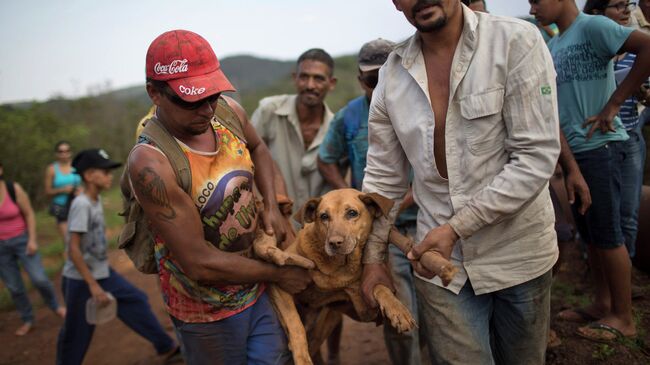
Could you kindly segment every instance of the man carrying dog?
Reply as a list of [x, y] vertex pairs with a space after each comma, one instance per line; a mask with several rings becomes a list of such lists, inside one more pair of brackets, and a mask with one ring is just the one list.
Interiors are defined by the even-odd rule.
[[[183, 346], [186, 364], [208, 364], [283, 363], [290, 358], [285, 335], [265, 292], [265, 282], [274, 282], [292, 294], [303, 289], [311, 282], [305, 270], [293, 267], [281, 268], [248, 258], [258, 218], [262, 220], [266, 232], [282, 238], [284, 234], [275, 196], [271, 158], [267, 148], [248, 121], [242, 108], [231, 99], [220, 95], [225, 91], [235, 91], [223, 72], [209, 42], [191, 31], [173, 30], [162, 34], [151, 43], [146, 56], [147, 91], [156, 108], [155, 118], [177, 141], [190, 164], [192, 187], [190, 196], [180, 186], [168, 157], [143, 135], [129, 156], [128, 171], [133, 190], [149, 221], [155, 236], [155, 250], [163, 298]], [[224, 98], [228, 106], [242, 123], [243, 139], [212, 117], [220, 98]], [[263, 197], [264, 209], [257, 211], [253, 189], [254, 180]]]
[[331, 189], [318, 171], [316, 160], [319, 147], [328, 129], [333, 114], [324, 101], [329, 91], [333, 90], [337, 80], [333, 75], [334, 69], [334, 59], [323, 49], [314, 48], [306, 51], [298, 58], [293, 79], [297, 94], [293, 95], [279, 95], [267, 97], [261, 100], [258, 107], [251, 116], [251, 121], [260, 136], [268, 146], [286, 184], [286, 192], [279, 187], [277, 192], [286, 194], [293, 202], [294, 214], [309, 198], [320, 196]]
[[[389, 227], [408, 188], [409, 162], [414, 171], [413, 196], [419, 207], [417, 237], [419, 242], [409, 254], [418, 277], [415, 283], [422, 318], [419, 323], [426, 331], [432, 363], [468, 364], [505, 363], [543, 364], [549, 326], [551, 269], [558, 257], [552, 205], [548, 190], [548, 184], [560, 152], [555, 76], [551, 57], [541, 36], [533, 25], [516, 19], [498, 17], [472, 11], [457, 0], [392, 0], [397, 8], [418, 31], [394, 50], [380, 71], [379, 82], [374, 91], [369, 114], [369, 146], [363, 191], [378, 193], [397, 201], [388, 219], [377, 219], [367, 246], [362, 290], [368, 302], [375, 284], [388, 282], [383, 264]], [[451, 261], [460, 271], [446, 288], [417, 260], [430, 249]]]
[[[341, 161], [348, 158], [351, 169], [351, 188], [361, 190], [366, 164], [366, 156], [368, 148], [368, 112], [372, 93], [378, 81], [379, 68], [383, 65], [395, 44], [385, 39], [376, 39], [363, 45], [358, 56], [359, 73], [358, 78], [361, 87], [365, 94], [352, 100], [334, 116], [327, 134], [320, 147], [318, 159], [319, 170], [329, 184], [335, 189], [349, 188], [339, 169]], [[397, 296], [409, 309], [414, 317], [417, 318], [417, 307], [411, 266], [404, 253], [395, 246], [389, 246], [389, 262], [393, 279], [397, 288]], [[393, 364], [420, 364], [420, 348], [418, 331], [401, 334], [386, 322], [384, 328], [384, 338]], [[395, 224], [402, 234], [413, 237], [415, 236], [417, 214], [418, 210], [412, 199], [412, 193], [402, 204], [401, 212]]]

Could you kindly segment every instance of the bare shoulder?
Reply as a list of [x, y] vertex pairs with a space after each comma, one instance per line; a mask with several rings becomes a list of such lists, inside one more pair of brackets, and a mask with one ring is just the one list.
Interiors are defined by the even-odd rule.
[[143, 185], [152, 180], [162, 180], [162, 182], [171, 182], [176, 185], [175, 174], [167, 157], [159, 150], [154, 147], [146, 145], [137, 145], [131, 152], [128, 159], [128, 171], [133, 187], [137, 191], [142, 189]]
[[179, 197], [187, 197], [176, 181], [176, 178], [168, 159], [159, 150], [147, 145], [139, 145], [134, 148], [129, 156], [128, 165], [128, 174], [134, 193], [144, 210], [145, 214], [163, 221], [170, 222], [174, 220], [177, 216], [177, 208], [174, 207], [178, 201]]
[[242, 106], [236, 101], [232, 98], [228, 96], [223, 95], [222, 97], [226, 102], [234, 111], [237, 115], [240, 121], [244, 124], [248, 123], [248, 118], [246, 112]]
[[24, 189], [22, 187], [18, 182], [14, 181], [13, 184], [14, 184], [14, 188], [16, 192], [25, 193]]

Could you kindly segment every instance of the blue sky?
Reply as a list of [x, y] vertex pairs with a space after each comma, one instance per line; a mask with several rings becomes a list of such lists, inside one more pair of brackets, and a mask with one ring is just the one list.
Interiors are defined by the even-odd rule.
[[[183, 28], [197, 32], [209, 40], [219, 58], [240, 54], [249, 54], [285, 60], [294, 59], [303, 51], [312, 47], [322, 47], [335, 56], [355, 53], [364, 42], [379, 37], [398, 41], [412, 34], [412, 28], [388, 0], [290, 0], [186, 1], [114, 0], [108, 1], [76, 0], [0, 0], [0, 102], [31, 100], [45, 100], [53, 96], [77, 97], [93, 91], [119, 88], [142, 83], [144, 78], [144, 60], [148, 45], [158, 34], [171, 29]], [[528, 14], [527, 0], [488, 0], [488, 9], [495, 14], [516, 16]]]

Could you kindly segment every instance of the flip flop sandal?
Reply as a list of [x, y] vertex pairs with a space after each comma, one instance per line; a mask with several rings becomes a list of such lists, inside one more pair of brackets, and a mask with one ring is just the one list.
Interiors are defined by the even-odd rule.
[[[619, 330], [615, 328], [608, 325], [596, 322], [593, 322], [588, 325], [583, 327], [579, 327], [576, 332], [579, 336], [592, 341], [602, 343], [612, 343], [619, 339], [626, 338]], [[633, 339], [637, 336], [631, 336], [627, 338]]]
[[[563, 321], [579, 323], [587, 323], [596, 321], [600, 318], [595, 317], [587, 312], [583, 309], [579, 308], [573, 309], [566, 309], [559, 312], [556, 316], [557, 319]], [[566, 313], [570, 313], [568, 312], [572, 312], [576, 314], [578, 318], [569, 318], [561, 314]]]

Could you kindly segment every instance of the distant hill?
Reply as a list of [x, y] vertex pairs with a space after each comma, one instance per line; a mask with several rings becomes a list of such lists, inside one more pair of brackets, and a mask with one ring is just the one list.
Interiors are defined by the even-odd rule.
[[290, 78], [291, 73], [294, 69], [294, 61], [280, 61], [267, 59], [246, 55], [240, 56], [236, 56], [224, 58], [221, 62], [221, 66], [224, 72], [236, 88], [240, 94], [246, 94], [272, 85], [279, 80]]
[[[221, 62], [222, 69], [238, 91], [230, 95], [240, 101], [249, 114], [253, 112], [259, 100], [265, 96], [295, 92], [291, 76], [295, 68], [295, 61], [282, 61], [263, 58], [247, 55], [239, 55], [224, 58]], [[122, 102], [141, 105], [149, 105], [150, 101], [142, 84], [110, 91], [96, 96], [84, 97], [77, 99], [54, 98], [42, 103], [36, 102], [22, 102], [5, 105], [13, 108], [24, 109], [36, 104], [53, 107], [55, 109], [66, 108], [64, 104], [77, 100], [94, 99], [99, 102], [109, 100], [113, 102]], [[337, 110], [349, 100], [361, 93], [356, 80], [357, 69], [355, 56], [342, 56], [335, 58], [335, 75], [339, 81], [337, 87], [328, 97], [327, 102], [332, 110]]]
[[[74, 99], [54, 98], [44, 102], [24, 102], [0, 105], [0, 135], [4, 143], [0, 143], [0, 160], [4, 165], [4, 172], [7, 177], [19, 181], [28, 192], [37, 206], [46, 203], [41, 191], [43, 174], [46, 165], [54, 159], [53, 146], [59, 140], [69, 140], [75, 151], [91, 147], [104, 147], [117, 161], [125, 159], [135, 140], [135, 125], [147, 112], [152, 105], [142, 84], [96, 95]], [[232, 96], [238, 99], [249, 115], [253, 113], [260, 99], [267, 96], [295, 92], [291, 74], [295, 66], [295, 61], [279, 61], [244, 55], [224, 58], [221, 62], [224, 71], [238, 91]], [[343, 56], [335, 59], [335, 75], [339, 82], [325, 100], [335, 113], [351, 99], [362, 93], [356, 79], [357, 73], [356, 56]]]

